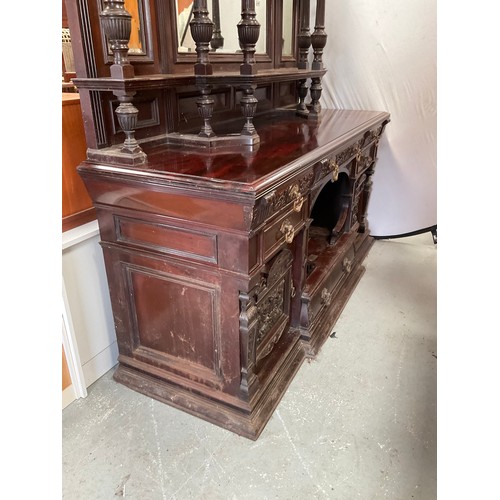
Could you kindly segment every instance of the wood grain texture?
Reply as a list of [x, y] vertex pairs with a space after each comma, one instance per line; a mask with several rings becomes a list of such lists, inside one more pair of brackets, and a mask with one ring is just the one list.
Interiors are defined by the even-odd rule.
[[[361, 231], [357, 218], [364, 217], [365, 206], [359, 201], [366, 185], [365, 165], [368, 152], [375, 158], [377, 141], [388, 118], [388, 113], [353, 111], [326, 111], [320, 123], [311, 123], [290, 113], [272, 113], [261, 123], [262, 143], [251, 158], [238, 151], [207, 151], [175, 147], [159, 142], [147, 145], [148, 163], [140, 167], [127, 167], [86, 161], [78, 168], [96, 205], [120, 355], [115, 379], [134, 389], [252, 439], [257, 439], [304, 358], [316, 356], [363, 272], [362, 262], [370, 246], [371, 238]], [[327, 233], [324, 242], [318, 241], [316, 226]]]
[[70, 93], [62, 93], [62, 231], [68, 230], [95, 219], [95, 211], [90, 197], [77, 171], [78, 164], [86, 158], [86, 144], [79, 95]]

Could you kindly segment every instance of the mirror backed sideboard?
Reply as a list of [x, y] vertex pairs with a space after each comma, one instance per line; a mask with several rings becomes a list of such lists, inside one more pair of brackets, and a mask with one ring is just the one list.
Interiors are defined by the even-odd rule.
[[315, 21], [310, 23], [311, 0], [212, 0], [81, 0], [67, 3], [81, 104], [88, 150], [78, 170], [96, 208], [119, 349], [115, 380], [149, 396], [249, 438], [257, 439], [305, 358], [317, 356], [364, 271], [362, 263], [372, 244], [367, 213], [378, 149], [390, 117], [386, 111], [321, 109], [322, 79], [327, 70], [322, 55], [328, 39], [324, 29], [325, 0], [317, 0]]

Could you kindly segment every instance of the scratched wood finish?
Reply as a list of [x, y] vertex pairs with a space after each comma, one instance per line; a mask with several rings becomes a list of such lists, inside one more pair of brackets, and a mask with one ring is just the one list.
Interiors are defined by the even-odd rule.
[[[368, 170], [374, 168], [378, 142], [389, 117], [387, 113], [348, 111], [325, 111], [323, 120], [315, 125], [287, 113], [271, 116], [261, 124], [262, 143], [251, 159], [238, 152], [220, 151], [210, 154], [181, 149], [158, 143], [148, 145], [148, 163], [140, 167], [123, 167], [86, 161], [78, 169], [96, 207], [120, 354], [115, 379], [127, 386], [249, 438], [257, 439], [305, 358], [316, 356], [363, 272], [362, 262], [373, 240], [360, 229]], [[338, 164], [340, 174], [333, 185], [332, 166]], [[339, 233], [331, 245], [331, 232], [335, 226]], [[321, 242], [323, 230], [329, 231], [330, 239]]]

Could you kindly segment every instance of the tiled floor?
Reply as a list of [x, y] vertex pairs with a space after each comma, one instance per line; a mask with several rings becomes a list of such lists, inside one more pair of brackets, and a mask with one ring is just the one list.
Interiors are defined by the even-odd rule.
[[114, 382], [111, 371], [91, 386], [87, 398], [75, 401], [63, 411], [63, 499], [68, 500], [108, 500], [122, 497], [141, 500], [190, 499], [259, 499], [354, 499], [431, 500], [436, 498], [436, 247], [430, 233], [407, 238], [376, 241], [365, 263], [367, 270], [335, 327], [336, 337], [328, 340], [316, 360], [304, 363], [258, 441], [250, 441], [137, 393]]

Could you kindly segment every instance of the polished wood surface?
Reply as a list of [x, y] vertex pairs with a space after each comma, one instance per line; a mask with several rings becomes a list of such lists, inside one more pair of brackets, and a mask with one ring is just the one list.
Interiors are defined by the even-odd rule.
[[[359, 134], [368, 127], [388, 119], [389, 114], [371, 111], [324, 110], [322, 120], [318, 123], [310, 122], [296, 116], [293, 111], [273, 113], [256, 120], [261, 138], [261, 142], [258, 148], [230, 148], [221, 151], [207, 152], [200, 148], [190, 148], [171, 146], [162, 141], [144, 145], [144, 149], [148, 156], [148, 164], [138, 167], [131, 167], [111, 165], [102, 165], [98, 167], [115, 175], [140, 173], [157, 182], [169, 182], [174, 175], [176, 181], [190, 183], [195, 177], [197, 183], [208, 183], [212, 188], [234, 192], [255, 192], [265, 190], [277, 176], [283, 176], [299, 167], [315, 161], [322, 155], [326, 156], [344, 145], [347, 137]], [[230, 125], [224, 125], [226, 132], [232, 131]], [[212, 180], [225, 181], [213, 184]], [[80, 170], [85, 170], [85, 163]]]
[[[372, 243], [366, 228], [361, 232], [359, 220], [364, 217], [367, 170], [374, 168], [378, 143], [389, 116], [386, 112], [325, 111], [321, 122], [311, 123], [288, 113], [273, 113], [260, 124], [263, 140], [257, 151], [245, 157], [243, 151], [217, 151], [212, 153], [155, 143], [147, 145], [148, 162], [139, 168], [84, 161], [79, 168], [97, 210], [120, 355], [115, 379], [134, 389], [254, 440], [258, 437], [303, 360], [318, 353], [364, 270], [361, 264]], [[318, 241], [323, 230], [325, 242]]]
[[62, 93], [62, 231], [68, 230], [95, 219], [95, 211], [90, 197], [77, 171], [78, 164], [86, 158], [86, 144], [79, 95], [75, 93]]
[[[325, 1], [317, 0], [317, 17], [312, 35], [307, 22], [310, 1], [293, 1], [292, 54], [283, 55], [283, 0], [265, 0], [266, 20], [260, 27], [255, 18], [255, 1], [241, 1], [241, 19], [236, 29], [242, 53], [224, 54], [209, 50], [213, 29], [205, 1], [196, 2], [191, 32], [197, 51], [179, 53], [176, 1], [134, 0], [138, 7], [142, 51], [128, 51], [129, 15], [123, 10], [124, 2], [69, 2], [67, 11], [75, 43], [75, 56], [88, 150], [78, 170], [92, 199], [97, 214], [119, 352], [115, 380], [135, 390], [246, 437], [257, 439], [304, 360], [316, 356], [364, 271], [362, 263], [373, 242], [366, 216], [379, 142], [390, 115], [381, 111], [321, 110], [321, 80], [326, 71], [321, 57], [328, 37], [324, 30]], [[254, 54], [255, 43], [266, 30], [266, 54]]]

